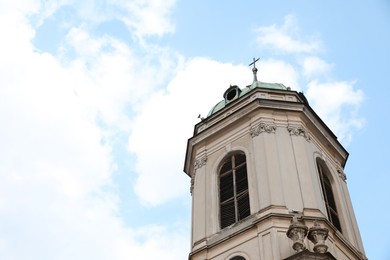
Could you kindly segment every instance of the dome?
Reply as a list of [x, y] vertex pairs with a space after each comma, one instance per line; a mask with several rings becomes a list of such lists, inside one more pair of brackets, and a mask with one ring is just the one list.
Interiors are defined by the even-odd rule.
[[253, 82], [252, 84], [247, 86], [243, 89], [241, 89], [237, 86], [233, 86], [231, 85], [225, 92], [223, 96], [224, 98], [225, 99], [219, 102], [212, 108], [208, 114], [208, 117], [220, 110], [232, 102], [247, 94], [249, 92], [253, 90], [258, 88], [265, 89], [286, 90], [290, 90], [290, 88], [288, 88], [282, 84], [278, 83], [267, 83], [259, 81], [258, 81], [257, 77], [257, 73], [258, 69], [256, 68], [255, 63], [260, 59], [257, 59], [253, 58], [253, 61], [249, 66], [253, 65], [252, 71], [253, 73]]
[[230, 86], [225, 92], [223, 96], [225, 98], [212, 107], [208, 114], [208, 117], [220, 110], [226, 106], [230, 103], [243, 96], [252, 90], [257, 88], [266, 89], [287, 90], [287, 87], [280, 83], [267, 83], [255, 80], [252, 84], [247, 86], [243, 89], [241, 89], [237, 86]]

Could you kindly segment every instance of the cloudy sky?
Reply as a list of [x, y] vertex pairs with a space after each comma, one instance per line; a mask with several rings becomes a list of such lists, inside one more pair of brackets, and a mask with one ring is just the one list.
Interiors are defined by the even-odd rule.
[[253, 82], [249, 65], [253, 57], [260, 57], [258, 77], [261, 81], [278, 82], [305, 93], [311, 105], [335, 133], [350, 153], [346, 168], [349, 188], [367, 255], [371, 259], [390, 259], [389, 222], [390, 177], [387, 164], [390, 126], [389, 77], [390, 71], [390, 2], [386, 0], [365, 1], [271, 1], [97, 0], [76, 1], [72, 0], [0, 0], [0, 202], [0, 259], [73, 259], [186, 259], [189, 253], [190, 237], [190, 179], [182, 172], [187, 138], [191, 136], [198, 114], [205, 116], [231, 83], [242, 87]]

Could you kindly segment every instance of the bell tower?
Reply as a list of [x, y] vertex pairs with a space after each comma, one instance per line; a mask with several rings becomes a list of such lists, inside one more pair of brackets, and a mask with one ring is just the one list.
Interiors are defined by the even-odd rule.
[[347, 187], [346, 176], [343, 170], [349, 154], [338, 141], [337, 138], [311, 108], [304, 95], [277, 83], [265, 83], [257, 80], [257, 70], [254, 59], [253, 66], [253, 83], [243, 88], [231, 86], [224, 92], [223, 99], [213, 107], [207, 117], [195, 125], [193, 137], [188, 140], [184, 170], [191, 179], [192, 209], [192, 224], [190, 260], [259, 260], [282, 259], [366, 259], [362, 243]]

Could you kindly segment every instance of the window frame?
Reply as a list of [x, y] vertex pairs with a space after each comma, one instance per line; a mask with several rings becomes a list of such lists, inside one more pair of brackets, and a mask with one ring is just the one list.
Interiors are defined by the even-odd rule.
[[[223, 229], [244, 219], [251, 215], [250, 211], [249, 190], [248, 172], [246, 154], [240, 150], [226, 155], [223, 160], [222, 159], [218, 171], [218, 194], [219, 216], [219, 225], [221, 229]], [[231, 183], [227, 183], [226, 181], [222, 181], [224, 178], [227, 179], [231, 176]], [[231, 196], [225, 194], [227, 193], [232, 193]], [[234, 217], [231, 212], [234, 210]], [[230, 166], [226, 165], [230, 162]], [[231, 191], [229, 189], [231, 185]], [[225, 186], [225, 188], [221, 187]]]
[[342, 230], [340, 218], [340, 212], [338, 209], [337, 202], [335, 194], [333, 187], [333, 180], [329, 169], [324, 161], [317, 157], [316, 163], [321, 189], [322, 197], [324, 202], [327, 215], [328, 219], [336, 229], [342, 233]]

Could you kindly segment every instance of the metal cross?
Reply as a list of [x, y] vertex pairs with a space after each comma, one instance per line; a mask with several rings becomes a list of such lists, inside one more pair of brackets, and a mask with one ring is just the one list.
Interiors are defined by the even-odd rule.
[[254, 59], [256, 58], [253, 58], [253, 62], [248, 65], [249, 66], [253, 65], [253, 68], [255, 68], [255, 63], [260, 60], [260, 58]]

